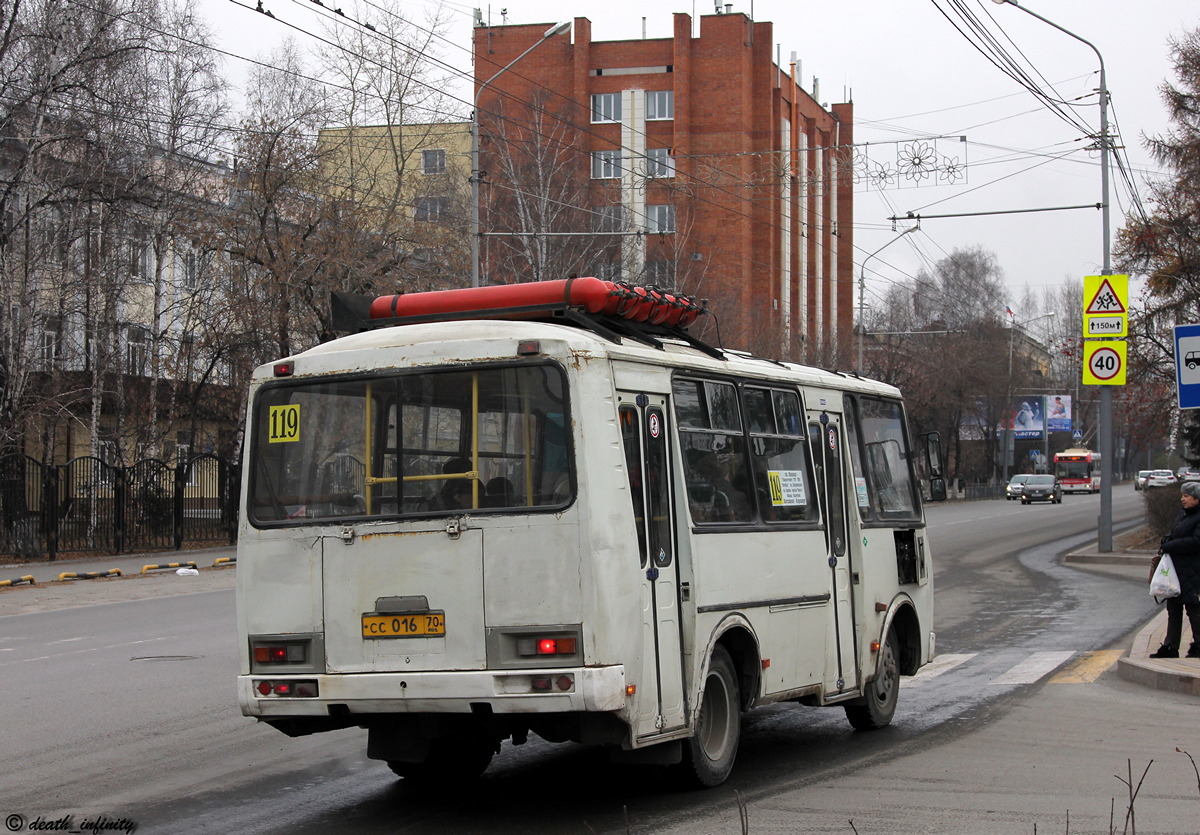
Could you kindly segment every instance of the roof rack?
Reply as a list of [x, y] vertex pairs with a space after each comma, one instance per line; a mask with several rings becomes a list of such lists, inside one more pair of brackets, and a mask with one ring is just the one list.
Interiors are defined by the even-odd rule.
[[332, 330], [343, 334], [387, 326], [480, 319], [553, 321], [585, 328], [617, 344], [626, 336], [662, 349], [661, 337], [674, 337], [715, 358], [724, 358], [722, 351], [685, 332], [687, 327], [709, 311], [703, 303], [653, 287], [644, 287], [589, 277], [371, 297], [338, 291], [331, 292]]

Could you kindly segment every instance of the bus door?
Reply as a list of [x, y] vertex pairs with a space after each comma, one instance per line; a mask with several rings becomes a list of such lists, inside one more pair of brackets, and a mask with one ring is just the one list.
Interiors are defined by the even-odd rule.
[[641, 668], [630, 671], [630, 682], [637, 685], [635, 732], [640, 739], [685, 725], [678, 582], [671, 495], [669, 445], [666, 418], [666, 396], [624, 393], [620, 397], [620, 420], [637, 540], [637, 558], [632, 568], [638, 573], [642, 639]]
[[833, 651], [827, 653], [824, 686], [827, 695], [856, 689], [858, 684], [855, 625], [852, 597], [852, 556], [854, 549], [848, 537], [844, 482], [845, 478], [841, 441], [841, 429], [838, 415], [822, 411], [819, 422], [809, 424], [824, 518], [831, 589], [831, 635], [834, 642]]

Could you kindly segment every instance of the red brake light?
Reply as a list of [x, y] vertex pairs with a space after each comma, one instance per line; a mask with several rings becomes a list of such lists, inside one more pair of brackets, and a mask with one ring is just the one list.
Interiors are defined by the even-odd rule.
[[559, 653], [558, 652], [556, 639], [542, 639], [538, 641], [537, 651], [539, 655], [551, 655]]
[[294, 366], [292, 362], [280, 362], [273, 365], [274, 376], [281, 377], [292, 376], [294, 370]]

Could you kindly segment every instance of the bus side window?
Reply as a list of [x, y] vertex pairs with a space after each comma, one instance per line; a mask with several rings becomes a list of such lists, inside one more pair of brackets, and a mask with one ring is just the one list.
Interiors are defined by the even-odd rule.
[[[864, 518], [889, 519], [912, 519], [919, 516], [916, 492], [916, 479], [903, 418], [902, 406], [897, 402], [867, 397], [847, 397], [847, 413], [855, 415], [855, 420], [850, 421], [856, 490]], [[863, 453], [860, 460], [859, 451], [860, 442]]]

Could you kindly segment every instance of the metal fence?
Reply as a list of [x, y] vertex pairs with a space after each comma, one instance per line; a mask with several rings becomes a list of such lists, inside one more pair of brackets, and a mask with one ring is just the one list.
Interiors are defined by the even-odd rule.
[[237, 534], [238, 464], [207, 453], [173, 466], [158, 459], [144, 459], [129, 467], [112, 466], [95, 457], [78, 457], [62, 465], [44, 465], [26, 455], [0, 455], [0, 556], [53, 560], [66, 553], [182, 549], [185, 543], [234, 543]]

